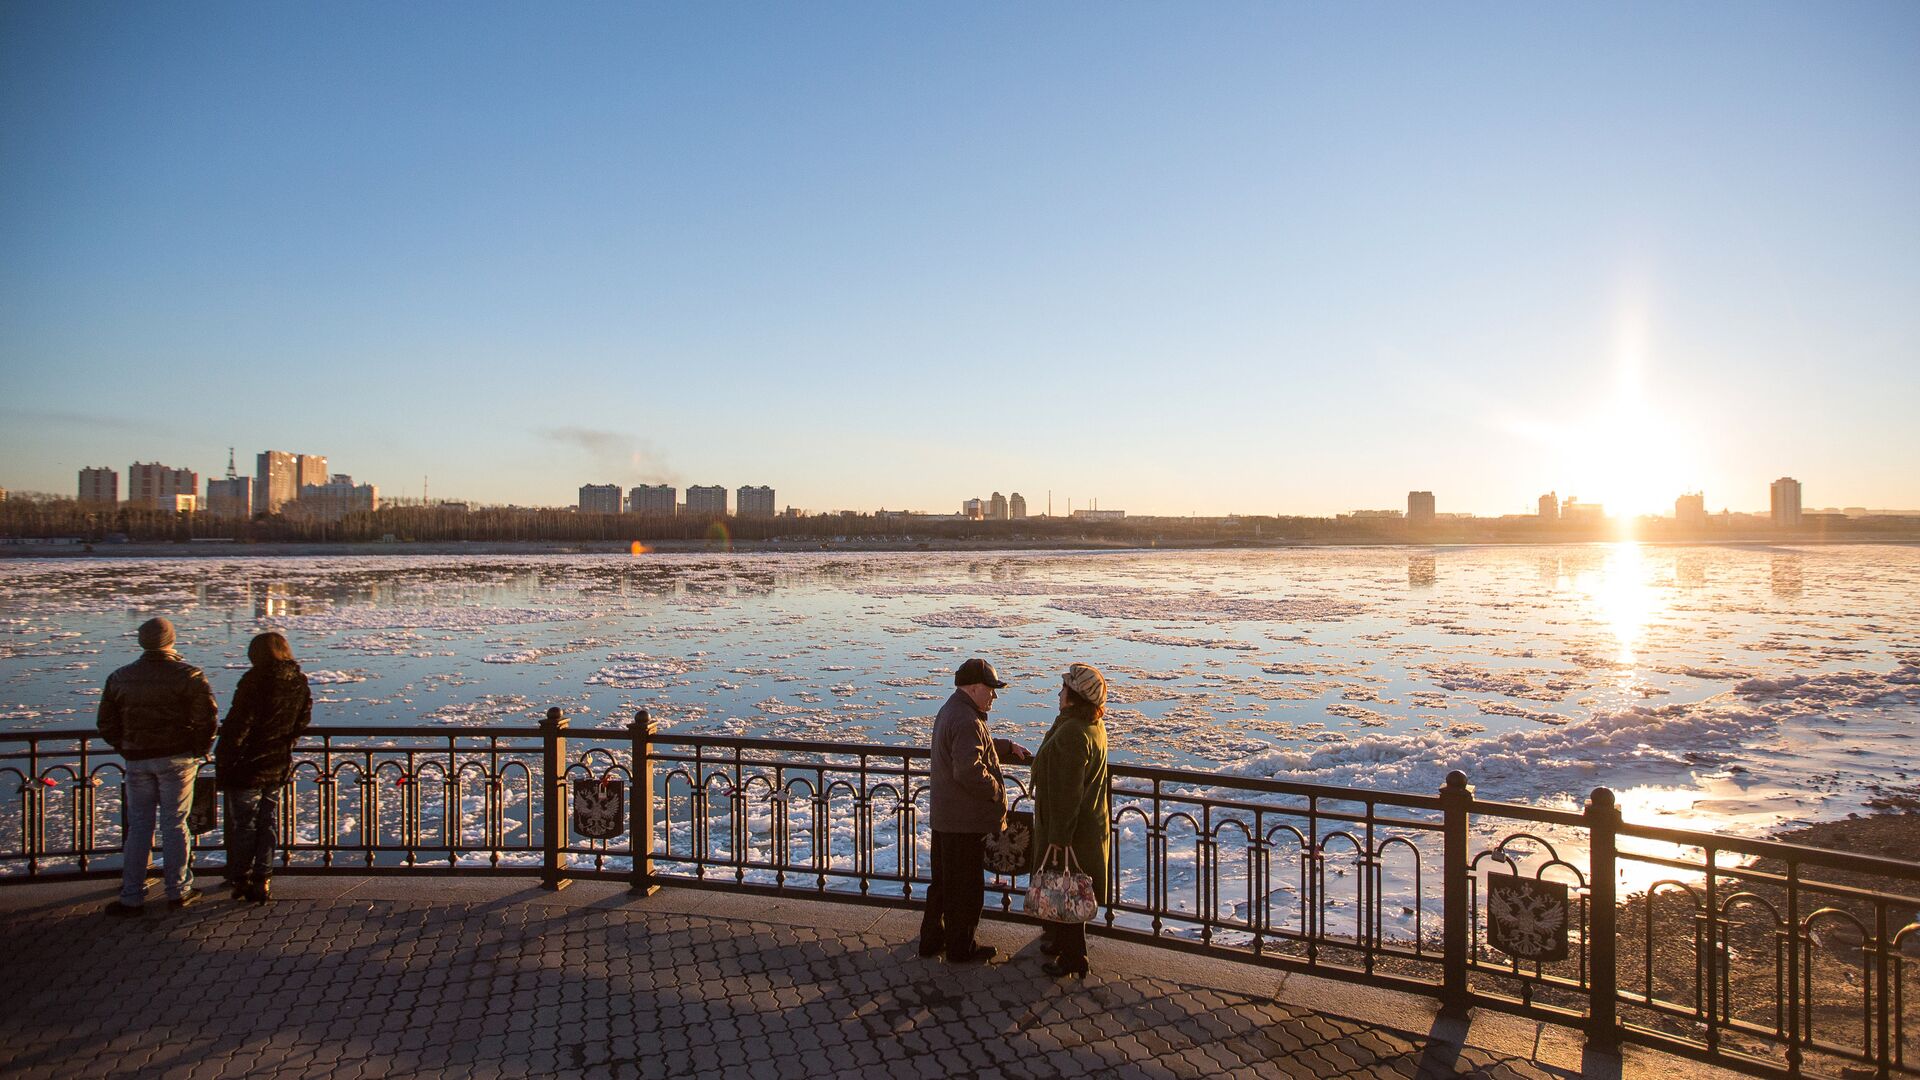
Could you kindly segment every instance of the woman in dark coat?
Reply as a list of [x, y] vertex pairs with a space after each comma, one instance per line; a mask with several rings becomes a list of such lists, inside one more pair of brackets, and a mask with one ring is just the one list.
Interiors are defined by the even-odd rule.
[[291, 774], [293, 745], [311, 721], [312, 697], [308, 683], [283, 634], [268, 632], [254, 637], [247, 652], [252, 665], [238, 683], [229, 712], [218, 733], [215, 762], [218, 787], [225, 793], [226, 813], [227, 884], [235, 896], [263, 903], [269, 898], [273, 856], [279, 848], [280, 807]]
[[[1073, 853], [1076, 868], [1091, 877], [1095, 896], [1103, 904], [1108, 901], [1108, 864], [1111, 831], [1107, 760], [1107, 734], [1103, 723], [1107, 686], [1101, 673], [1091, 665], [1073, 664], [1063, 679], [1059, 714], [1033, 759], [1032, 769], [1035, 797], [1035, 845], [1043, 860], [1054, 847]], [[1043, 923], [1045, 933], [1041, 949], [1055, 957], [1043, 966], [1047, 974], [1084, 976], [1088, 970], [1084, 923]]]

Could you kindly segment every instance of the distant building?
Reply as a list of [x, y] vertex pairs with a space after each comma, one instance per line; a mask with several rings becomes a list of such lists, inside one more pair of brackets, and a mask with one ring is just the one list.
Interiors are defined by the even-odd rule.
[[1432, 523], [1435, 517], [1435, 500], [1432, 491], [1409, 491], [1407, 498], [1406, 518], [1410, 523]]
[[982, 499], [975, 498], [963, 501], [961, 515], [965, 518], [971, 520], [983, 520], [986, 515], [986, 504]]
[[1772, 521], [1775, 526], [1785, 528], [1799, 527], [1802, 523], [1802, 484], [1793, 478], [1783, 477], [1772, 483], [1770, 490], [1771, 512]]
[[324, 486], [330, 482], [327, 458], [323, 455], [302, 454], [297, 456], [295, 469], [296, 489], [308, 486]]
[[277, 514], [285, 504], [298, 498], [299, 456], [288, 452], [270, 450], [258, 453], [253, 496], [255, 513]]
[[7, 501], [7, 489], [4, 488], [0, 488], [0, 503], [3, 503]]
[[1013, 520], [1023, 520], [1027, 518], [1028, 513], [1025, 499], [1020, 493], [1016, 492], [1011, 494], [1008, 501], [1009, 517]]
[[578, 511], [584, 513], [619, 514], [622, 509], [622, 492], [619, 484], [604, 484], [600, 485], [588, 484], [580, 487], [578, 493]]
[[740, 517], [774, 517], [776, 512], [775, 493], [773, 487], [745, 485], [738, 488], [736, 494], [736, 514]]
[[1557, 492], [1550, 492], [1539, 497], [1538, 504], [1538, 517], [1543, 520], [1558, 520], [1561, 515], [1560, 501], [1557, 496]]
[[1009, 505], [1007, 500], [999, 491], [995, 491], [991, 494], [986, 513], [987, 518], [991, 520], [1007, 520], [1009, 515]]
[[691, 516], [726, 516], [728, 512], [728, 492], [724, 486], [716, 485], [699, 486], [695, 485], [688, 488], [686, 492], [685, 512]]
[[1125, 510], [1087, 509], [1080, 509], [1072, 512], [1071, 516], [1076, 519], [1092, 521], [1115, 521], [1124, 519], [1126, 515]]
[[253, 495], [254, 477], [235, 476], [227, 479], [207, 481], [206, 509], [217, 516], [232, 518], [247, 518], [253, 511]]
[[78, 501], [83, 504], [95, 506], [117, 507], [119, 502], [117, 472], [107, 467], [87, 467], [78, 471]]
[[1405, 516], [1402, 510], [1369, 510], [1357, 509], [1338, 517], [1351, 519], [1366, 520], [1401, 520]]
[[1675, 500], [1675, 519], [1679, 525], [1691, 527], [1702, 527], [1707, 523], [1707, 517], [1703, 492], [1684, 493]]
[[197, 474], [191, 470], [171, 468], [160, 464], [134, 462], [129, 469], [127, 497], [131, 505], [146, 509], [177, 509], [177, 496], [197, 497], [199, 484]]
[[1603, 521], [1606, 517], [1603, 504], [1581, 504], [1577, 497], [1569, 496], [1561, 504], [1561, 515], [1563, 520], [1589, 523]]
[[300, 488], [296, 508], [301, 515], [327, 521], [339, 521], [350, 513], [376, 511], [379, 507], [378, 488], [372, 484], [355, 484], [349, 474], [335, 474], [325, 484], [307, 484]]
[[631, 489], [629, 493], [629, 510], [634, 513], [661, 516], [673, 516], [677, 509], [678, 492], [674, 486], [663, 484], [642, 484]]

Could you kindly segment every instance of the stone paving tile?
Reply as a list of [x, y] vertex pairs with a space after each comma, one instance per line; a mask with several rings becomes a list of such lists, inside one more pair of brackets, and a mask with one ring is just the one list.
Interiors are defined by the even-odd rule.
[[1535, 1080], [1568, 1075], [1522, 1058], [1435, 1044], [1423, 1034], [1369, 1026], [1282, 1003], [1130, 972], [1056, 984], [1026, 955], [983, 967], [951, 967], [916, 957], [913, 944], [874, 933], [612, 908], [575, 910], [520, 903], [344, 899], [248, 905], [213, 899], [182, 913], [157, 908], [140, 920], [108, 920], [90, 903], [14, 914], [0, 925], [0, 1074], [12, 1077], [296, 1077], [695, 1076], [1312, 1077], [1463, 1076]]

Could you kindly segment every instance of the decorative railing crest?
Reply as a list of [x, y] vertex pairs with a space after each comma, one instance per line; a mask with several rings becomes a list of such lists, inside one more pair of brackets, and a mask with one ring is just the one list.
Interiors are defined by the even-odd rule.
[[[1457, 771], [1436, 794], [1389, 792], [1113, 764], [1110, 900], [1095, 932], [1432, 996], [1448, 1009], [1489, 1008], [1581, 1027], [1598, 1049], [1636, 1042], [1766, 1075], [1920, 1076], [1920, 864], [1626, 822], [1604, 787], [1579, 811], [1482, 801]], [[286, 872], [520, 874], [559, 889], [576, 880], [615, 880], [642, 891], [664, 884], [911, 903], [927, 882], [928, 752], [917, 748], [659, 733], [641, 712], [625, 727], [574, 728], [557, 708], [537, 727], [311, 728], [297, 748], [291, 796], [281, 804]], [[0, 883], [119, 874], [121, 762], [91, 730], [0, 733]], [[1019, 882], [995, 878], [988, 906], [1018, 919]], [[1008, 769], [1011, 805], [1031, 807], [1024, 771]], [[218, 833], [207, 833], [195, 858], [219, 866]]]

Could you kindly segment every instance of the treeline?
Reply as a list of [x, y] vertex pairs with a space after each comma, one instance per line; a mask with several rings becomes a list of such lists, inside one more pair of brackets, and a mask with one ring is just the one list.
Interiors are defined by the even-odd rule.
[[[1618, 539], [1617, 525], [1516, 518], [1445, 519], [1419, 525], [1402, 519], [1346, 520], [1308, 517], [1142, 518], [1102, 521], [1062, 518], [986, 521], [846, 513], [795, 518], [726, 518], [580, 513], [566, 509], [468, 508], [455, 505], [393, 506], [329, 521], [295, 512], [244, 519], [122, 507], [107, 509], [67, 500], [0, 501], [0, 538], [17, 540], [74, 539], [94, 543], [118, 540], [147, 543], [223, 540], [270, 543], [475, 542], [804, 542], [857, 541], [1144, 546], [1255, 546], [1292, 543], [1495, 543], [1576, 542]], [[1790, 533], [1747, 518], [1685, 529], [1669, 519], [1642, 519], [1635, 533], [1642, 540], [1741, 540], [1920, 539], [1920, 520], [1897, 518], [1822, 520]]]

